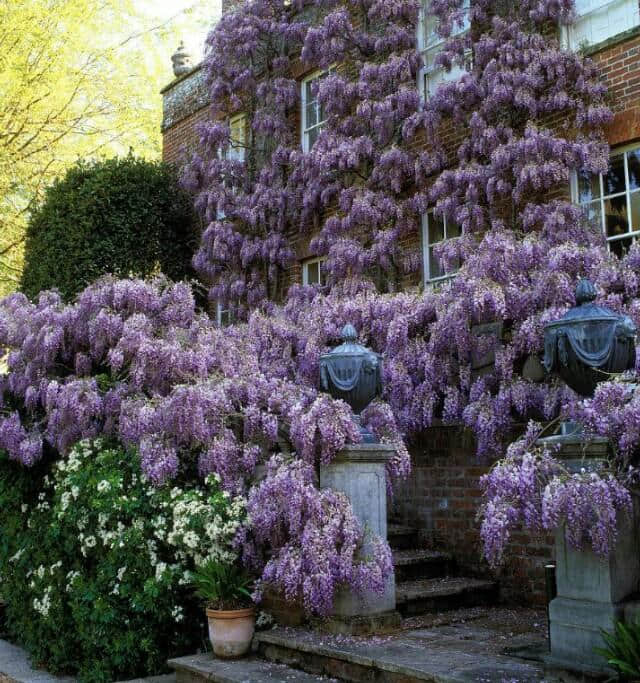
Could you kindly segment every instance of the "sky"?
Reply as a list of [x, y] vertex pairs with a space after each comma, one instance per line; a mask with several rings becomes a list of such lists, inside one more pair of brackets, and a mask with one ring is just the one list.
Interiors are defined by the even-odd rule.
[[210, 27], [220, 16], [220, 10], [221, 0], [141, 0], [141, 5], [149, 17], [163, 24], [167, 22], [165, 28], [175, 35], [175, 47], [182, 39], [194, 59], [194, 64], [201, 60], [204, 41]]

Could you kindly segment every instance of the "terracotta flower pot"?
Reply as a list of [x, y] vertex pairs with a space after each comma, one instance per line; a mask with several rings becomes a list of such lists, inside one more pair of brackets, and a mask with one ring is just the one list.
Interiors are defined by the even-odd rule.
[[215, 610], [207, 608], [206, 613], [208, 620], [209, 635], [214, 653], [219, 658], [235, 658], [244, 656], [249, 650], [255, 629], [255, 613], [254, 608], [249, 608], [237, 610]]

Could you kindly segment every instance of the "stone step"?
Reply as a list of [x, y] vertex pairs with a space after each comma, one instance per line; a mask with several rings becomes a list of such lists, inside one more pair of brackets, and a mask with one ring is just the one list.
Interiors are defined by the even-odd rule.
[[414, 548], [418, 546], [418, 529], [408, 526], [392, 523], [387, 524], [387, 539], [392, 549], [402, 550]]
[[415, 683], [427, 681], [431, 683], [469, 683], [474, 680], [489, 683], [503, 683], [508, 680], [523, 683], [559, 683], [558, 679], [546, 677], [542, 666], [534, 662], [526, 662], [491, 652], [486, 641], [498, 641], [500, 634], [483, 627], [475, 628], [463, 623], [458, 630], [455, 625], [405, 631], [386, 637], [349, 638], [323, 635], [311, 630], [282, 628], [261, 632], [256, 637], [258, 652], [263, 658], [318, 675], [329, 675], [339, 680], [357, 683]]
[[216, 658], [210, 653], [206, 653], [169, 660], [168, 665], [175, 670], [176, 683], [196, 683], [203, 681], [218, 683], [256, 683], [269, 680], [273, 683], [310, 683], [320, 681], [327, 683], [339, 683], [336, 679], [306, 673], [283, 664], [254, 657], [234, 660], [224, 660]]
[[396, 583], [417, 579], [426, 579], [440, 577], [444, 577], [451, 573], [452, 565], [452, 559], [449, 554], [431, 550], [423, 549], [409, 549], [405, 550], [398, 550], [393, 552], [393, 558]]
[[400, 582], [396, 584], [396, 597], [397, 609], [404, 617], [467, 607], [494, 605], [498, 602], [499, 595], [499, 587], [497, 582], [488, 580], [460, 577], [444, 577]]

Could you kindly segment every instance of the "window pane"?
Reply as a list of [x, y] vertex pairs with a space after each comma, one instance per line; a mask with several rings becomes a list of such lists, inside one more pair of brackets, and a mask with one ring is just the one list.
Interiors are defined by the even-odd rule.
[[428, 242], [430, 246], [444, 239], [444, 224], [442, 218], [435, 217], [433, 213], [428, 213]]
[[627, 212], [626, 195], [621, 196], [604, 201], [605, 223], [605, 228], [607, 237], [614, 237], [629, 232], [629, 224]]
[[630, 194], [631, 216], [631, 220], [630, 231], [634, 232], [640, 230], [640, 192], [634, 192]]
[[578, 175], [578, 202], [583, 203], [600, 197], [600, 175], [594, 175], [584, 172], [580, 172]]
[[320, 284], [320, 277], [319, 262], [318, 261], [305, 264], [307, 275], [307, 284]]
[[433, 248], [429, 248], [429, 277], [432, 279], [443, 276], [444, 274], [439, 261], [435, 256]]
[[452, 221], [446, 221], [446, 238], [449, 239], [459, 237], [461, 233], [460, 225]]
[[597, 227], [598, 231], [602, 232], [602, 204], [600, 200], [598, 200], [590, 204], [585, 205], [585, 208], [587, 215], [588, 220], [594, 224]]
[[625, 188], [624, 155], [622, 154], [611, 157], [610, 162], [610, 170], [603, 178], [604, 195], [609, 195], [624, 192]]
[[627, 158], [629, 182], [629, 189], [631, 190], [640, 188], [640, 148], [627, 153]]
[[610, 241], [609, 244], [610, 251], [615, 254], [621, 259], [628, 251], [631, 245], [634, 241], [633, 237], [626, 238], [615, 240]]
[[310, 101], [312, 102], [307, 102], [305, 110], [305, 128], [310, 128], [318, 123], [317, 116], [316, 101]]
[[317, 127], [312, 129], [306, 133], [307, 141], [307, 149], [311, 149], [315, 143], [321, 130], [321, 127]]

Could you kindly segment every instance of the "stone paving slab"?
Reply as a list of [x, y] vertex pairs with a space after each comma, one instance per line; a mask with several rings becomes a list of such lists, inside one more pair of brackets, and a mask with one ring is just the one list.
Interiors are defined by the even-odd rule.
[[[28, 655], [23, 649], [4, 640], [0, 640], [0, 683], [76, 683], [76, 679], [72, 677], [59, 677], [42, 670], [34, 669], [31, 664]], [[176, 683], [175, 674], [148, 677], [120, 683]]]
[[[542, 620], [543, 615], [532, 610], [520, 612], [493, 608], [484, 612], [480, 610], [458, 612], [449, 623], [435, 620], [431, 623], [404, 622], [407, 627], [393, 634], [379, 637], [359, 638], [339, 636], [323, 636], [304, 629], [280, 628], [258, 634], [259, 651], [279, 661], [290, 657], [289, 663], [304, 667], [306, 661], [313, 661], [327, 671], [341, 670], [337, 662], [373, 669], [371, 680], [431, 681], [435, 683], [502, 683], [506, 681], [522, 683], [556, 683], [562, 679], [546, 670], [544, 664], [532, 657], [524, 658], [513, 655], [508, 648], [516, 646], [542, 653], [546, 651], [546, 625]], [[365, 680], [360, 669], [356, 677], [347, 680]]]
[[208, 653], [204, 654], [179, 658], [169, 661], [169, 666], [175, 668], [180, 679], [181, 674], [194, 674], [193, 680], [210, 681], [214, 683], [258, 683], [262, 681], [269, 681], [273, 683], [314, 683], [320, 681], [327, 683], [339, 683], [334, 679], [310, 674], [290, 668], [284, 665], [253, 658], [233, 660], [220, 660]]

